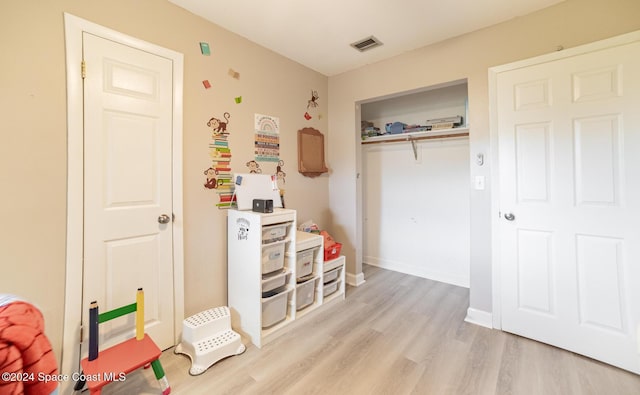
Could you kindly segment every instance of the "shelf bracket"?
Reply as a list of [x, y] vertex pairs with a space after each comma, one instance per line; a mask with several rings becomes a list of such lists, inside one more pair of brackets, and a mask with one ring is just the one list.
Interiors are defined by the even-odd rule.
[[416, 142], [413, 138], [409, 137], [407, 137], [407, 140], [410, 141], [412, 146], [414, 155], [414, 158], [417, 162], [418, 158], [417, 151]]

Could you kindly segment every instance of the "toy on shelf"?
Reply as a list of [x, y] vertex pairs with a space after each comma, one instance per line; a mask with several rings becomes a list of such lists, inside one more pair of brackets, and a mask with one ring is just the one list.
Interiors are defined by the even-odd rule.
[[323, 236], [324, 243], [323, 241], [324, 251], [324, 261], [329, 261], [336, 258], [340, 255], [342, 244], [335, 241], [331, 235], [326, 231], [322, 230], [319, 235]]

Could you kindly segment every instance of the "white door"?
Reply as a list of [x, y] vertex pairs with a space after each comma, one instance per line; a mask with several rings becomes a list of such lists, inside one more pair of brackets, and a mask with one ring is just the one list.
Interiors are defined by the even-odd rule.
[[[174, 330], [172, 216], [172, 66], [171, 60], [84, 32], [83, 37], [83, 53], [86, 70], [84, 82], [85, 129], [84, 134], [84, 223], [83, 322], [87, 322], [89, 302], [96, 300], [102, 312], [135, 302], [136, 288], [143, 287], [145, 294], [145, 330], [163, 350], [174, 344]], [[117, 342], [132, 336], [135, 314], [100, 325], [101, 346]], [[169, 222], [158, 221], [164, 214]], [[88, 331], [84, 330], [84, 339], [88, 339]]]
[[637, 338], [640, 331], [640, 43], [636, 42], [507, 71], [497, 74], [497, 96], [500, 187], [500, 248], [502, 329], [576, 352], [640, 374], [640, 351]]

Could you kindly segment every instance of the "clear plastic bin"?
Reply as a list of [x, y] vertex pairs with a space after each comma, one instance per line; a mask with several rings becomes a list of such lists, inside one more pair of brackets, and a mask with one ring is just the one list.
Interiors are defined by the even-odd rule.
[[296, 277], [299, 278], [306, 276], [312, 273], [313, 269], [313, 261], [315, 248], [309, 249], [297, 252], [296, 257]]
[[275, 244], [267, 245], [262, 247], [262, 274], [270, 273], [281, 269], [284, 267], [285, 247], [284, 242], [274, 243]]
[[286, 284], [286, 278], [287, 274], [285, 270], [281, 270], [280, 272], [275, 272], [268, 275], [263, 276], [262, 281], [262, 292], [267, 292], [275, 289], [282, 286]]
[[286, 318], [288, 301], [288, 297], [292, 289], [286, 289], [284, 291], [271, 296], [262, 298], [262, 328], [268, 328], [282, 321]]
[[297, 285], [296, 290], [296, 310], [300, 310], [310, 305], [314, 302], [315, 298], [315, 287], [316, 279], [314, 278], [302, 283]]
[[262, 242], [265, 243], [272, 243], [272, 242], [284, 240], [286, 237], [288, 223], [283, 223], [267, 226], [262, 226]]
[[324, 274], [323, 279], [323, 283], [326, 284], [337, 279], [339, 277], [341, 268], [337, 268], [332, 270], [325, 273]]
[[323, 285], [323, 296], [326, 297], [334, 293], [338, 290], [340, 284], [340, 280], [334, 280], [334, 281]]

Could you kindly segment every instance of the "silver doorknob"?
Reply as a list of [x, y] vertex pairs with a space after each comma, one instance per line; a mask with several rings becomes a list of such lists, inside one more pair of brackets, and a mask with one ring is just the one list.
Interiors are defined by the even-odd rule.
[[161, 224], [166, 224], [170, 222], [171, 221], [171, 217], [165, 214], [163, 214], [158, 217], [158, 222]]
[[513, 221], [515, 219], [515, 215], [512, 213], [507, 213], [503, 216], [509, 221]]

